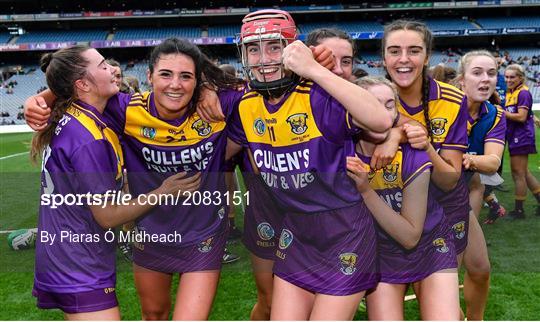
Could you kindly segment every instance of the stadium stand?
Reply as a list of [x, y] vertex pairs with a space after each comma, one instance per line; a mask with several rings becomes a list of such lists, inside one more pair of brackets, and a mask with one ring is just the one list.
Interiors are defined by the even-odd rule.
[[83, 30], [41, 30], [29, 31], [18, 38], [17, 43], [19, 44], [24, 43], [47, 42], [57, 42], [78, 41], [82, 41], [105, 40], [107, 36], [107, 32], [105, 30], [95, 29], [87, 29]]
[[509, 17], [482, 18], [477, 19], [476, 22], [481, 26], [486, 29], [493, 28], [517, 28], [532, 27], [536, 27], [540, 26], [540, 16], [523, 16], [518, 19]]
[[477, 29], [477, 27], [467, 20], [463, 19], [453, 18], [443, 18], [441, 19], [427, 19], [423, 20], [428, 26], [432, 31], [443, 30], [452, 30], [473, 29]]
[[5, 32], [1, 33], [0, 34], [0, 43], [6, 43], [10, 40], [12, 36], [8, 33], [3, 33]]
[[228, 25], [208, 26], [208, 37], [236, 37], [236, 34], [239, 33], [240, 29], [240, 25], [236, 24], [232, 24]]
[[473, 29], [477, 29], [477, 27], [467, 20], [455, 18], [439, 18], [435, 19], [428, 19], [424, 20], [428, 26], [432, 31], [445, 30], [454, 30]]
[[[23, 120], [18, 120], [17, 115], [20, 111], [20, 107], [28, 96], [35, 94], [40, 88], [46, 84], [44, 75], [37, 66], [25, 66], [23, 70], [30, 71], [26, 74], [20, 75], [15, 75], [5, 81], [6, 84], [11, 81], [18, 83], [13, 88], [13, 94], [7, 94], [7, 88], [0, 88], [0, 103], [3, 113], [8, 113], [10, 117], [2, 117], [1, 122], [4, 124], [11, 124], [12, 121], [18, 124], [23, 123]], [[531, 65], [533, 55], [540, 57], [540, 49], [536, 48], [516, 48], [504, 48], [499, 51], [501, 56], [506, 56], [509, 61], [516, 62], [519, 60], [528, 69], [529, 85], [535, 102], [540, 101], [540, 65]], [[374, 75], [383, 75], [384, 71], [379, 53], [375, 52], [359, 52], [356, 60], [355, 66], [363, 69]], [[146, 81], [147, 61], [140, 61], [134, 64], [121, 63], [125, 75], [131, 75], [140, 80], [142, 90], [148, 90], [148, 85]], [[430, 60], [430, 65], [443, 64], [456, 68], [460, 57], [457, 53], [447, 50], [443, 51], [434, 51]], [[231, 56], [219, 57], [219, 63], [222, 64], [226, 63], [234, 66], [240, 74], [243, 74], [242, 66], [237, 57]], [[180, 29], [172, 28], [170, 30], [160, 33], [160, 37], [165, 37], [172, 36], [171, 32]], [[152, 39], [158, 33], [148, 33]], [[535, 82], [534, 74], [535, 70], [538, 78]]]
[[355, 22], [330, 22], [320, 23], [322, 22], [315, 23], [311, 23], [299, 24], [299, 29], [301, 34], [307, 34], [315, 29], [320, 28], [327, 27], [337, 27], [347, 32], [370, 32], [383, 31], [383, 25], [377, 22], [363, 21], [359, 21]]
[[[484, 28], [507, 28], [536, 27], [540, 25], [540, 16], [527, 16], [519, 19], [501, 17], [495, 18], [481, 18], [476, 20], [477, 26], [466, 19], [454, 18], [432, 18], [424, 20], [433, 31], [446, 30], [478, 29], [478, 25]], [[30, 31], [18, 38], [17, 43], [43, 42], [81, 41], [102, 40], [106, 39], [108, 31], [95, 29], [87, 30], [42, 30]], [[198, 27], [185, 27], [138, 28], [122, 28], [116, 31], [113, 40], [156, 39], [163, 39], [173, 36], [187, 38], [198, 38], [202, 36], [202, 30]], [[348, 32], [379, 32], [383, 30], [383, 24], [373, 21], [342, 21], [338, 22], [314, 22], [299, 24], [300, 34], [307, 34], [315, 29], [323, 27], [337, 27]], [[239, 30], [239, 25], [235, 24], [208, 26], [208, 37], [234, 37]], [[6, 43], [12, 37], [8, 34], [3, 32], [0, 36], [0, 43]]]
[[8, 88], [0, 88], [0, 104], [2, 113], [7, 113], [11, 116], [2, 118], [2, 122], [5, 124], [9, 124], [13, 121], [18, 124], [22, 124], [24, 120], [17, 119], [17, 116], [20, 111], [20, 106], [24, 103], [25, 97], [36, 94], [40, 88], [46, 85], [45, 76], [43, 72], [36, 66], [27, 66], [24, 70], [34, 70], [27, 74], [15, 75], [5, 81], [6, 84], [10, 82], [17, 84], [12, 87], [12, 94], [8, 94]]
[[155, 39], [165, 39], [170, 37], [189, 38], [197, 38], [201, 37], [201, 32], [200, 28], [194, 27], [161, 27], [159, 28], [128, 28], [120, 29], [115, 32], [113, 40], [128, 40]]
[[[85, 41], [100, 40], [126, 40], [165, 39], [169, 37], [194, 38], [209, 37], [235, 37], [240, 28], [240, 24], [227, 24], [224, 20], [221, 25], [217, 19], [213, 24], [206, 26], [193, 25], [189, 26], [135, 28], [122, 25], [88, 29], [64, 30], [40, 30], [32, 27], [26, 34], [17, 37], [16, 44], [47, 42]], [[26, 97], [34, 94], [46, 84], [43, 73], [35, 66], [23, 65], [26, 74], [16, 75], [2, 82], [0, 89], [0, 104], [3, 117], [0, 120], [3, 124], [22, 123], [17, 117], [20, 112], [20, 107]], [[527, 15], [517, 18], [501, 17], [473, 19], [470, 15], [468, 20], [458, 17], [439, 17], [417, 18], [425, 21], [432, 30], [457, 30], [487, 28], [519, 28], [540, 26], [540, 16]], [[505, 58], [507, 63], [516, 62], [526, 67], [529, 84], [535, 102], [540, 102], [540, 47], [512, 47], [499, 49], [500, 56]], [[322, 27], [337, 27], [349, 33], [364, 32], [382, 32], [385, 19], [366, 21], [358, 20], [350, 22], [350, 16], [347, 20], [335, 21], [340, 18], [333, 16], [325, 22], [307, 22], [298, 24], [300, 34], [306, 35], [313, 30]], [[380, 55], [373, 46], [368, 50], [360, 50], [355, 60], [355, 66], [363, 69], [374, 75], [384, 75]], [[430, 61], [430, 65], [444, 64], [456, 68], [461, 54], [472, 48], [454, 49], [445, 49], [439, 45], [438, 50], [433, 52]], [[136, 59], [128, 64], [125, 60], [122, 64], [124, 74], [134, 76], [140, 81], [141, 89], [148, 90], [146, 79], [147, 62], [136, 57], [131, 57]], [[238, 59], [234, 54], [234, 49], [228, 48], [225, 55], [218, 50], [219, 64], [227, 63], [232, 65], [243, 75], [243, 69]], [[7, 44], [13, 37], [5, 31], [0, 33], [0, 44]], [[11, 82], [16, 82], [16, 86], [6, 86]]]

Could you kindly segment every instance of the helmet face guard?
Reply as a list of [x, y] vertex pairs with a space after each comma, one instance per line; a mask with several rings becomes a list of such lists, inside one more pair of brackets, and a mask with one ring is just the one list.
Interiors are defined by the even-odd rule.
[[[250, 87], [261, 94], [266, 97], [279, 97], [289, 89], [294, 83], [293, 77], [286, 77], [281, 55], [285, 46], [297, 39], [297, 30], [294, 22], [289, 13], [279, 10], [261, 10], [248, 14], [243, 20], [242, 30], [237, 39], [237, 43], [244, 70], [250, 82]], [[278, 71], [281, 73], [278, 78], [267, 79], [266, 74], [270, 71]], [[253, 56], [257, 54], [258, 58], [255, 62], [249, 62], [249, 55]], [[259, 78], [258, 80], [253, 70], [258, 70]]]

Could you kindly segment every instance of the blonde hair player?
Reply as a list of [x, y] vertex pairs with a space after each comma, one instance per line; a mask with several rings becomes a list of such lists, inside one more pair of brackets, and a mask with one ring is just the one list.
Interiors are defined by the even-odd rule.
[[483, 320], [489, 290], [490, 266], [486, 243], [478, 218], [483, 201], [484, 189], [483, 181], [487, 180], [488, 175], [501, 179], [496, 172], [500, 165], [505, 143], [506, 120], [503, 111], [490, 103], [489, 99], [496, 89], [497, 77], [497, 63], [494, 57], [488, 52], [484, 50], [468, 52], [461, 59], [458, 69], [457, 82], [466, 95], [468, 103], [468, 133], [469, 141], [467, 153], [463, 155], [463, 166], [466, 171], [466, 176], [470, 181], [470, 203], [472, 210], [469, 217], [469, 242], [465, 250], [463, 262], [466, 269], [464, 284], [464, 293], [466, 308], [466, 317], [470, 320]]
[[518, 219], [526, 218], [523, 205], [526, 199], [527, 192], [527, 188], [532, 192], [537, 201], [536, 215], [540, 217], [540, 185], [538, 181], [531, 173], [528, 168], [528, 158], [529, 154], [536, 154], [536, 148], [534, 122], [532, 108], [532, 95], [525, 84], [526, 78], [524, 67], [516, 64], [511, 64], [505, 70], [504, 75], [507, 86], [505, 110], [505, 115], [507, 119], [507, 124], [506, 139], [510, 156], [510, 164], [513, 178], [515, 185], [515, 209], [508, 214], [513, 218]]
[[[363, 131], [356, 146], [357, 157], [347, 157], [347, 167], [350, 175], [355, 181], [358, 189], [377, 223], [379, 265], [381, 280], [373, 290], [368, 291], [367, 298], [368, 316], [370, 320], [404, 320], [403, 299], [409, 283], [413, 283], [419, 303], [421, 318], [427, 320], [457, 320], [459, 316], [459, 304], [457, 264], [453, 235], [450, 231], [442, 208], [430, 192], [430, 178], [432, 163], [426, 153], [412, 148], [408, 143], [402, 144], [391, 162], [381, 169], [374, 169], [369, 166], [371, 156], [376, 148], [369, 131]], [[396, 103], [398, 99], [394, 85], [388, 79], [365, 77], [354, 82], [376, 96], [388, 111], [397, 117]]]

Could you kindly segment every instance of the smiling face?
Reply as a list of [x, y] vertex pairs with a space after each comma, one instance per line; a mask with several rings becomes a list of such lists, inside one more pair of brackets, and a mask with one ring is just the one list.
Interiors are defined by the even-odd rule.
[[407, 89], [413, 86], [421, 87], [422, 81], [422, 73], [428, 64], [429, 58], [427, 54], [426, 45], [424, 40], [419, 32], [411, 30], [396, 30], [390, 32], [386, 37], [384, 52], [384, 59], [383, 63], [393, 82], [397, 85], [399, 89]]
[[117, 86], [119, 86], [120, 88], [122, 81], [122, 72], [120, 67], [118, 66], [114, 66], [112, 67], [114, 70], [114, 75]]
[[165, 119], [174, 119], [178, 118], [184, 114], [191, 101], [197, 83], [196, 78], [196, 73], [194, 61], [188, 56], [181, 54], [168, 54], [159, 56], [154, 66], [153, 72], [148, 74], [149, 83], [152, 84], [154, 95], [154, 101], [159, 115]]
[[333, 73], [347, 80], [351, 79], [353, 68], [353, 49], [351, 43], [347, 40], [336, 37], [328, 38], [321, 40], [320, 44], [326, 46], [331, 49], [334, 57], [335, 66], [332, 70]]
[[88, 65], [86, 69], [86, 74], [83, 80], [87, 87], [89, 93], [97, 97], [109, 98], [119, 92], [119, 88], [114, 77], [114, 68], [107, 63], [102, 55], [96, 49], [88, 49], [81, 54], [82, 57], [88, 61]]
[[504, 74], [505, 78], [506, 84], [509, 90], [513, 90], [523, 82], [523, 80], [518, 74], [515, 70], [507, 69]]
[[483, 102], [489, 99], [495, 90], [497, 81], [497, 63], [493, 58], [481, 55], [483, 56], [472, 56], [465, 65], [463, 78], [460, 81], [463, 90], [470, 101], [475, 102]]
[[285, 46], [281, 40], [268, 40], [266, 41], [257, 41], [245, 44], [244, 50], [247, 64], [255, 79], [261, 82], [269, 82], [278, 80], [284, 77], [283, 73], [282, 56], [283, 48]]

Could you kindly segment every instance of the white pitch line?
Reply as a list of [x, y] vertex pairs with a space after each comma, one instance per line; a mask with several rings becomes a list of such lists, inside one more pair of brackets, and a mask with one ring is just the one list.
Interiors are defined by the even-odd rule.
[[2, 157], [0, 157], [0, 160], [8, 159], [10, 158], [19, 156], [24, 155], [29, 153], [27, 150], [26, 152], [18, 153]]
[[7, 234], [12, 232], [16, 230], [2, 230], [4, 231], [0, 231], [0, 234]]
[[[1, 229], [0, 234], [7, 234], [21, 229], [15, 229], [13, 230], [2, 230]], [[37, 233], [37, 228], [28, 228], [28, 230], [35, 230]], [[23, 227], [22, 229], [24, 229]]]

